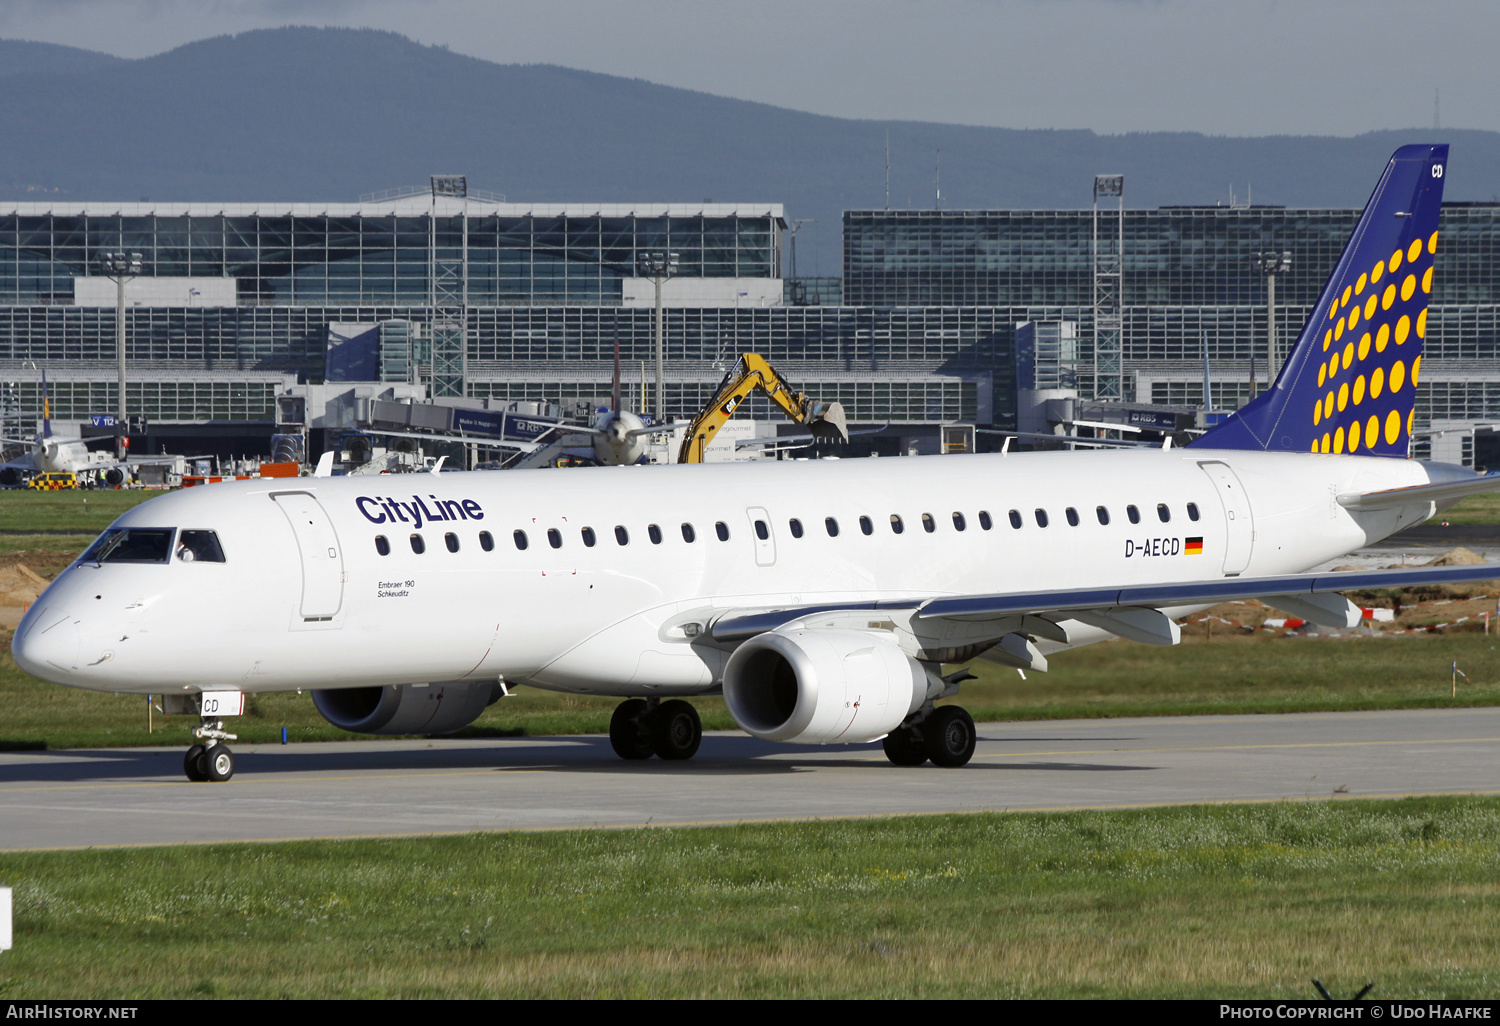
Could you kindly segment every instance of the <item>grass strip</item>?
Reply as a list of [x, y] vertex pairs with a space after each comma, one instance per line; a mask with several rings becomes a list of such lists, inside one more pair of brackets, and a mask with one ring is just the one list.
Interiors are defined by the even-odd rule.
[[0, 958], [0, 998], [362, 997], [1167, 997], [1312, 998], [1312, 976], [1342, 995], [1374, 981], [1374, 998], [1491, 998], [1500, 988], [1500, 947], [1493, 926], [1500, 903], [1500, 799], [1436, 798], [1041, 814], [992, 814], [701, 828], [494, 834], [439, 838], [233, 845], [0, 855], [0, 882], [15, 887], [16, 947]]

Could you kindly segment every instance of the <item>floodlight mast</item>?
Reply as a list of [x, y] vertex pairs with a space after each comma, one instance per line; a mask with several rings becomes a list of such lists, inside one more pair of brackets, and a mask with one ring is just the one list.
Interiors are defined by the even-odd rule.
[[664, 350], [664, 329], [662, 311], [662, 287], [665, 282], [677, 274], [679, 267], [679, 254], [675, 252], [651, 252], [638, 255], [637, 272], [639, 276], [651, 279], [655, 286], [655, 336], [656, 390], [654, 416], [659, 424], [665, 423]]
[[126, 389], [126, 312], [126, 283], [131, 277], [138, 276], [142, 270], [142, 253], [117, 251], [103, 254], [99, 260], [105, 276], [113, 279], [117, 284], [116, 333], [118, 382], [117, 411], [115, 429], [117, 458], [126, 456], [123, 441], [125, 435], [127, 420]]
[[1279, 362], [1276, 343], [1276, 322], [1275, 291], [1277, 275], [1289, 272], [1292, 262], [1292, 253], [1288, 251], [1266, 251], [1252, 254], [1256, 265], [1266, 276], [1267, 290], [1267, 345], [1268, 391], [1279, 371]]

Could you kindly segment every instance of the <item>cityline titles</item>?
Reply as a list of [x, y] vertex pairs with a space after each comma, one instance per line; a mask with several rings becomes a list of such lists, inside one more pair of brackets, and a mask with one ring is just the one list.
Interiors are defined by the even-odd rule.
[[485, 517], [480, 504], [473, 499], [453, 500], [440, 500], [430, 493], [428, 497], [433, 504], [430, 509], [420, 496], [413, 495], [410, 503], [394, 499], [360, 496], [355, 499], [355, 505], [363, 516], [372, 523], [377, 524], [401, 522], [411, 524], [419, 530], [425, 522], [435, 522], [465, 520], [481, 520]]

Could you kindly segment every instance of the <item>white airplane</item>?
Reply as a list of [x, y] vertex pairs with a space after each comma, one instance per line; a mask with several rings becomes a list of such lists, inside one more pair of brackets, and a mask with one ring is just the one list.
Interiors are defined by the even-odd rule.
[[1176, 618], [1229, 599], [1255, 598], [1316, 623], [1355, 626], [1360, 613], [1339, 590], [1500, 577], [1500, 564], [1314, 575], [1301, 572], [1424, 520], [1465, 495], [1500, 487], [1500, 478], [1406, 458], [1434, 258], [1446, 146], [1410, 146], [1393, 156], [1277, 383], [1232, 419], [1185, 448], [595, 469], [229, 483], [167, 495], [126, 512], [33, 603], [14, 635], [13, 656], [25, 671], [58, 684], [111, 692], [166, 694], [171, 708], [202, 717], [184, 767], [190, 779], [226, 780], [235, 768], [222, 715], [240, 709], [244, 694], [312, 688], [318, 710], [340, 728], [377, 734], [448, 733], [467, 725], [512, 684], [621, 698], [609, 737], [623, 758], [689, 759], [702, 731], [688, 697], [721, 692], [737, 724], [758, 738], [808, 744], [881, 741], [892, 763], [962, 766], [974, 752], [974, 722], [960, 706], [933, 702], [957, 693], [965, 674], [940, 671], [988, 649], [1019, 668], [1045, 670], [1049, 653], [1115, 636], [1167, 646], [1180, 640]]
[[88, 449], [82, 437], [54, 435], [52, 431], [45, 372], [42, 381], [43, 408], [42, 427], [32, 439], [0, 439], [6, 443], [30, 445], [30, 452], [15, 460], [0, 465], [0, 486], [15, 487], [34, 474], [51, 473], [70, 473], [95, 477], [103, 483], [114, 485], [122, 484], [131, 479], [133, 468], [140, 465], [176, 462], [176, 457], [132, 457], [122, 461], [106, 451]]
[[602, 466], [625, 466], [637, 464], [645, 454], [650, 436], [672, 432], [671, 426], [648, 426], [638, 414], [623, 408], [619, 342], [617, 336], [614, 343], [614, 372], [612, 384], [611, 408], [592, 428], [570, 427], [568, 432], [592, 435], [591, 444], [595, 461]]

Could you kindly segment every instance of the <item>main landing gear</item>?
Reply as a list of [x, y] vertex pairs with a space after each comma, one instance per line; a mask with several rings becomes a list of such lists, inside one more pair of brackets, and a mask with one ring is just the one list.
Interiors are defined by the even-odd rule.
[[234, 772], [234, 756], [224, 741], [237, 739], [236, 735], [226, 733], [223, 729], [223, 721], [202, 718], [199, 726], [193, 730], [193, 736], [201, 740], [188, 748], [184, 758], [184, 771], [188, 780], [195, 782], [222, 782], [230, 779]]
[[973, 756], [977, 738], [975, 725], [970, 715], [961, 707], [946, 705], [917, 715], [892, 731], [882, 742], [885, 753], [890, 762], [899, 766], [919, 766], [928, 761], [939, 767], [959, 767], [965, 765]]
[[654, 755], [669, 761], [679, 761], [691, 758], [699, 748], [702, 736], [701, 721], [695, 708], [686, 701], [675, 699], [664, 702], [657, 698], [627, 700], [618, 706], [611, 717], [610, 740], [613, 748], [620, 757], [629, 760], [645, 760]]

